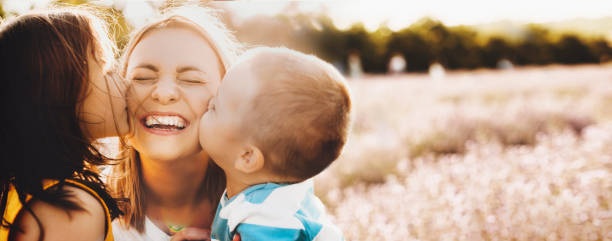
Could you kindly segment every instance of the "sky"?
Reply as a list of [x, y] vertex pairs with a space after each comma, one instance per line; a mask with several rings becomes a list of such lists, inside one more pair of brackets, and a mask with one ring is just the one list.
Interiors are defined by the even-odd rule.
[[[338, 0], [312, 1], [299, 1], [300, 8], [304, 11], [321, 11], [323, 5], [338, 28], [346, 28], [356, 22], [363, 22], [366, 27], [371, 30], [375, 29], [382, 23], [386, 23], [392, 30], [397, 30], [407, 26], [421, 18], [427, 16], [441, 20], [446, 25], [463, 25], [483, 24], [505, 20], [520, 22], [542, 23], [579, 18], [597, 18], [612, 16], [612, 0], [472, 0]], [[239, 7], [235, 9], [242, 16], [252, 15], [255, 11], [270, 14], [274, 14], [283, 9], [281, 5], [287, 4], [277, 1], [249, 0], [250, 5], [256, 3], [261, 6]]]
[[[381, 24], [386, 23], [392, 30], [397, 30], [409, 25], [422, 17], [429, 16], [440, 20], [447, 25], [464, 25], [483, 24], [504, 20], [523, 22], [541, 23], [580, 18], [597, 18], [612, 16], [612, 0], [456, 0], [309, 0], [297, 1], [277, 0], [245, 0], [241, 1], [225, 1], [221, 2], [236, 12], [236, 16], [244, 18], [258, 14], [274, 15], [283, 11], [288, 3], [294, 1], [300, 11], [309, 12], [318, 12], [325, 11], [339, 28], [346, 28], [356, 22], [363, 22], [367, 29], [374, 30]], [[95, 0], [104, 5], [121, 7], [128, 18], [137, 25], [154, 12], [150, 6], [160, 5], [154, 1], [128, 0]], [[1, 0], [5, 11], [23, 12], [30, 6], [43, 7], [51, 0]]]

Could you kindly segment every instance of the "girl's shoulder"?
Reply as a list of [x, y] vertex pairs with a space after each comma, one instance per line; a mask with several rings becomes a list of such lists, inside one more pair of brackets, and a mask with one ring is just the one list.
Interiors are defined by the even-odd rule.
[[[16, 195], [9, 195], [7, 209], [4, 216], [8, 221], [14, 225], [10, 233], [5, 230], [5, 234], [12, 240], [39, 240], [40, 236], [44, 234], [44, 240], [113, 240], [111, 231], [109, 211], [104, 202], [97, 193], [87, 186], [76, 181], [68, 181], [67, 179], [66, 183], [71, 185], [64, 185], [60, 187], [69, 195], [65, 199], [78, 205], [81, 210], [68, 210], [65, 208], [45, 202], [28, 197], [26, 206], [22, 206]], [[58, 181], [48, 181], [44, 184], [45, 188], [49, 188], [59, 183]], [[12, 212], [12, 217], [6, 217]]]

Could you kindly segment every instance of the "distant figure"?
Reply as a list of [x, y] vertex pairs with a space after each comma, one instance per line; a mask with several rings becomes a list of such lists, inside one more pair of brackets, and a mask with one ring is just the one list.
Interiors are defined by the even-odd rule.
[[390, 60], [388, 66], [388, 72], [391, 74], [396, 74], [404, 72], [406, 68], [406, 61], [403, 55], [401, 54], [394, 54]]
[[439, 63], [436, 62], [431, 65], [430, 64], [429, 72], [430, 78], [433, 80], [440, 80], [444, 79], [445, 75], [445, 70], [443, 66]]
[[358, 78], [362, 76], [363, 76], [363, 71], [360, 59], [359, 53], [355, 51], [349, 54], [348, 58], [349, 76], [352, 78]]
[[507, 59], [504, 58], [504, 59], [499, 60], [497, 64], [497, 69], [504, 70], [510, 70], [514, 69], [514, 64], [513, 66], [512, 62]]

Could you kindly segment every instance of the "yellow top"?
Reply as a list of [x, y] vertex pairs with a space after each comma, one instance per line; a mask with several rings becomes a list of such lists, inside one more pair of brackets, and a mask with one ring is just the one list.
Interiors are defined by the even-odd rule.
[[[5, 220], [12, 224], [17, 217], [23, 206], [19, 199], [18, 194], [15, 188], [11, 185], [8, 195], [7, 204], [5, 211], [3, 216]], [[110, 212], [106, 204], [102, 198], [93, 190], [85, 185], [79, 182], [74, 180], [66, 179], [65, 182], [71, 184], [88, 192], [96, 198], [102, 205], [105, 211], [106, 215], [106, 236], [104, 241], [114, 241], [112, 230], [111, 219]], [[0, 240], [8, 240], [11, 229], [0, 226]], [[59, 183], [59, 181], [55, 180], [46, 180], [43, 185], [43, 189], [48, 189]], [[29, 194], [26, 198], [26, 202], [29, 202], [32, 197]]]

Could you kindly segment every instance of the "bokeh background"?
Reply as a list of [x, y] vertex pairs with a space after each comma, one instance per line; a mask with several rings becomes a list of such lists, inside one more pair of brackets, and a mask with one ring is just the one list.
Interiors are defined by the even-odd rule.
[[[612, 1], [583, 0], [579, 1], [489, 1], [479, 0], [447, 1], [337, 0], [333, 1], [226, 1], [205, 3], [219, 10], [219, 15], [246, 46], [285, 46], [316, 55], [330, 62], [346, 75], [351, 87], [355, 105], [354, 123], [349, 141], [342, 156], [327, 170], [316, 178], [316, 192], [327, 205], [330, 215], [350, 240], [612, 240], [612, 63]], [[91, 4], [106, 12], [120, 48], [127, 42], [129, 31], [159, 14], [159, 9], [172, 3], [161, 1], [59, 1], [65, 4]], [[2, 0], [0, 13], [3, 18], [19, 15], [30, 9], [47, 8], [56, 1], [40, 0]]]

